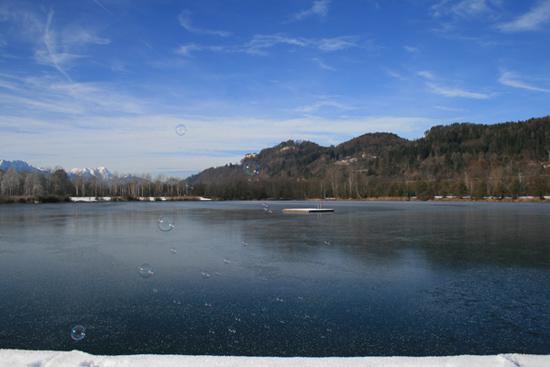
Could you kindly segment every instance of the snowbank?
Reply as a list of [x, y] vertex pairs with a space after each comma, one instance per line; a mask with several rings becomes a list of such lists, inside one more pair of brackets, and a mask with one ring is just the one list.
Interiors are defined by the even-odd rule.
[[73, 202], [96, 202], [98, 201], [97, 197], [70, 197], [70, 200]]
[[400, 367], [550, 367], [550, 355], [542, 356], [537, 355], [503, 354], [492, 356], [461, 356], [439, 357], [366, 357], [344, 358], [285, 358], [263, 357], [229, 357], [207, 356], [157, 355], [105, 356], [96, 356], [78, 351], [65, 352], [43, 351], [33, 351], [0, 349], [0, 367], [17, 367], [21, 366], [44, 367], [153, 367], [161, 366], [166, 367], [281, 367], [285, 366], [300, 367]]

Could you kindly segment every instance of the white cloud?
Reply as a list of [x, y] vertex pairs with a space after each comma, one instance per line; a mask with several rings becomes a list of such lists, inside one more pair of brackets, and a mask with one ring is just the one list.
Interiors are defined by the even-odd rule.
[[223, 30], [216, 30], [198, 27], [194, 25], [192, 21], [190, 11], [182, 11], [178, 17], [179, 24], [185, 29], [189, 32], [194, 33], [210, 35], [222, 37], [229, 37], [231, 34], [231, 32]]
[[351, 48], [357, 47], [357, 37], [351, 36], [344, 36], [340, 37], [324, 38], [317, 42], [317, 46], [321, 51], [330, 52]]
[[534, 7], [526, 13], [509, 22], [498, 25], [498, 27], [501, 31], [508, 32], [512, 32], [531, 31], [541, 29], [542, 24], [550, 22], [550, 0], [542, 0]]
[[334, 71], [337, 69], [329, 65], [319, 58], [314, 58], [312, 59], [319, 67], [320, 68], [324, 70], [333, 71]]
[[315, 0], [310, 8], [296, 13], [291, 16], [290, 19], [296, 21], [304, 19], [312, 16], [316, 16], [322, 18], [327, 16], [329, 10], [330, 0]]
[[280, 45], [302, 48], [310, 48], [317, 49], [324, 52], [334, 52], [355, 47], [360, 47], [357, 42], [357, 37], [353, 36], [344, 36], [318, 39], [295, 37], [291, 37], [281, 33], [264, 35], [256, 34], [248, 41], [239, 45], [211, 45], [187, 44], [179, 46], [175, 52], [183, 56], [189, 56], [192, 52], [199, 51], [221, 52], [230, 53], [245, 53], [253, 55], [266, 55], [270, 49]]
[[426, 84], [430, 91], [435, 94], [441, 95], [447, 97], [457, 97], [464, 98], [477, 99], [482, 100], [490, 98], [488, 94], [470, 91], [454, 87], [445, 86], [429, 82]]
[[417, 71], [417, 75], [423, 78], [428, 80], [432, 80], [436, 79], [435, 75], [430, 71], [427, 70]]
[[288, 37], [282, 34], [275, 34], [271, 35], [254, 35], [252, 39], [241, 47], [240, 50], [247, 53], [254, 54], [264, 54], [265, 50], [281, 44], [300, 47], [307, 47], [311, 43], [309, 40], [302, 38], [298, 38]]
[[520, 89], [539, 92], [550, 93], [550, 88], [546, 88], [534, 85], [524, 81], [520, 76], [512, 72], [508, 71], [503, 71], [498, 79], [501, 84], [507, 86]]
[[500, 4], [500, 0], [462, 0], [457, 2], [450, 0], [442, 0], [431, 6], [432, 13], [435, 17], [450, 16], [465, 18], [493, 13]]
[[14, 34], [26, 41], [30, 41], [34, 48], [35, 59], [38, 63], [50, 66], [54, 68], [69, 81], [71, 80], [68, 71], [77, 61], [90, 56], [82, 54], [86, 46], [91, 45], [105, 45], [111, 43], [108, 38], [98, 36], [95, 32], [91, 30], [78, 25], [73, 25], [62, 28], [60, 27], [54, 27], [54, 10], [49, 10], [45, 18], [41, 14], [23, 7], [10, 7], [10, 3], [0, 4], [0, 18], [17, 26], [18, 32]]
[[417, 47], [409, 46], [405, 46], [403, 47], [407, 52], [411, 53], [415, 53], [419, 52], [419, 49]]
[[388, 76], [389, 76], [395, 79], [403, 80], [407, 79], [404, 76], [397, 72], [393, 70], [386, 68], [384, 68], [384, 70]]
[[110, 14], [112, 14], [111, 11], [110, 11], [98, 0], [93, 0], [96, 5], [97, 5], [105, 11]]
[[5, 110], [30, 111], [45, 111], [64, 115], [111, 114], [115, 113], [132, 114], [142, 113], [146, 104], [144, 100], [139, 100], [123, 94], [109, 84], [95, 83], [82, 83], [70, 82], [53, 77], [16, 77], [2, 74], [0, 78], [0, 87], [9, 90], [9, 94], [4, 94], [0, 101], [0, 106]]
[[314, 103], [296, 108], [293, 110], [296, 112], [304, 113], [308, 114], [312, 113], [317, 112], [323, 109], [340, 110], [350, 110], [354, 108], [352, 107], [337, 101], [328, 99], [323, 99], [314, 102]]

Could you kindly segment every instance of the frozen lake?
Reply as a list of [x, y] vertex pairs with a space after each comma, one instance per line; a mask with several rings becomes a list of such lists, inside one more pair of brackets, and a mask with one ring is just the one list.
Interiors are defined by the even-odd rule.
[[[77, 349], [96, 354], [125, 354], [148, 353], [278, 356], [358, 356], [488, 354], [509, 353], [550, 354], [550, 205], [525, 203], [337, 202], [326, 203], [335, 213], [300, 215], [281, 214], [281, 208], [316, 206], [310, 202], [167, 202], [159, 203], [136, 203], [0, 205], [0, 348], [63, 350]], [[81, 341], [71, 339], [71, 327], [82, 325], [86, 332]]]

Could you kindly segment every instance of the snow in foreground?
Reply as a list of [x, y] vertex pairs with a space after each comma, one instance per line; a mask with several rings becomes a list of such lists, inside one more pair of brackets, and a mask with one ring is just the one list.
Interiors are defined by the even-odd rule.
[[278, 367], [287, 366], [298, 367], [303, 366], [314, 367], [411, 367], [550, 367], [550, 355], [537, 355], [503, 354], [491, 356], [467, 356], [433, 357], [366, 357], [344, 358], [284, 358], [262, 357], [229, 357], [207, 356], [159, 355], [101, 356], [92, 355], [78, 351], [65, 352], [43, 351], [35, 351], [0, 349], [0, 367], [115, 367], [121, 366], [126, 367], [215, 367]]

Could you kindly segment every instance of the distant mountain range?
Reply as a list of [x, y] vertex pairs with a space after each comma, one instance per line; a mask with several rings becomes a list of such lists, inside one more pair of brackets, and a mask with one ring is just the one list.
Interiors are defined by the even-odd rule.
[[48, 172], [48, 170], [40, 168], [35, 167], [24, 161], [20, 160], [15, 160], [11, 161], [5, 160], [0, 160], [0, 169], [4, 171], [6, 171], [11, 168], [13, 168], [18, 172], [34, 172], [43, 173]]
[[[112, 173], [105, 167], [98, 167], [96, 168], [73, 168], [67, 171], [66, 171], [69, 178], [73, 179], [81, 175], [84, 179], [99, 178], [104, 180], [108, 180], [113, 177]], [[33, 166], [27, 162], [20, 160], [15, 160], [11, 161], [7, 160], [0, 160], [0, 169], [4, 171], [14, 168], [17, 172], [22, 173], [42, 173], [44, 174], [51, 173], [51, 169], [38, 168]]]
[[112, 178], [112, 173], [106, 168], [101, 166], [96, 168], [73, 168], [67, 172], [70, 178], [80, 176], [86, 179], [94, 178], [100, 178], [104, 180], [108, 180]]

